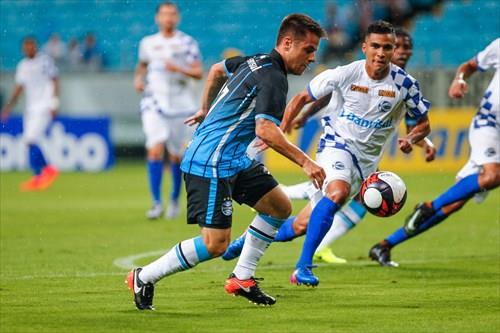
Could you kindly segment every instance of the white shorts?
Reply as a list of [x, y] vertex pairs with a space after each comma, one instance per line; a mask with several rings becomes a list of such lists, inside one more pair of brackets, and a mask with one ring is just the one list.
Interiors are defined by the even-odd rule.
[[146, 148], [149, 149], [158, 144], [165, 143], [169, 153], [178, 156], [182, 156], [188, 143], [191, 139], [194, 131], [194, 128], [184, 124], [185, 116], [173, 117], [168, 117], [158, 111], [150, 110], [144, 110], [141, 115], [143, 128], [146, 138]]
[[33, 113], [27, 112], [23, 117], [23, 139], [26, 144], [33, 144], [37, 143], [39, 144], [44, 137], [45, 133], [52, 121], [52, 117], [50, 112], [41, 112]]
[[359, 192], [364, 177], [377, 170], [376, 169], [376, 165], [360, 165], [351, 153], [343, 149], [329, 147], [325, 147], [324, 150], [316, 155], [316, 160], [321, 167], [325, 170], [326, 176], [321, 192], [312, 185], [308, 190], [308, 194], [311, 200], [311, 203], [313, 207], [325, 193], [328, 183], [334, 180], [342, 180], [350, 184], [351, 189], [350, 191], [349, 198], [351, 198]]
[[472, 123], [469, 130], [469, 141], [471, 149], [470, 158], [461, 170], [457, 174], [457, 178], [461, 179], [469, 175], [479, 172], [483, 164], [500, 163], [500, 135], [498, 129], [491, 127], [486, 127], [474, 128]]

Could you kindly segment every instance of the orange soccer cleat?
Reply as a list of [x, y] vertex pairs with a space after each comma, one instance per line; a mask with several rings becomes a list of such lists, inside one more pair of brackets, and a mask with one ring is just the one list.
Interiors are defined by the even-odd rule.
[[42, 171], [40, 176], [39, 187], [40, 190], [44, 190], [51, 186], [58, 176], [59, 172], [54, 166], [48, 165]]

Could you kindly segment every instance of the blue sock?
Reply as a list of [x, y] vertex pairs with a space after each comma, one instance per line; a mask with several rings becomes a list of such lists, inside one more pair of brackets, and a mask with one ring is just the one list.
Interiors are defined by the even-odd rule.
[[302, 267], [311, 266], [314, 253], [331, 226], [333, 221], [334, 215], [339, 208], [339, 205], [338, 205], [327, 197], [323, 197], [317, 204], [312, 211], [307, 229], [306, 237], [300, 258], [296, 266], [297, 268]]
[[277, 242], [287, 242], [292, 240], [296, 238], [297, 236], [294, 231], [293, 228], [293, 223], [295, 219], [295, 216], [291, 216], [283, 223], [279, 229], [277, 234], [275, 237], [274, 241]]
[[448, 215], [445, 215], [443, 211], [439, 209], [435, 214], [422, 224], [418, 228], [415, 232], [410, 235], [406, 234], [404, 227], [398, 228], [395, 232], [385, 239], [389, 243], [391, 247], [393, 247], [407, 240], [412, 238], [421, 233], [440, 223], [448, 217]]
[[177, 202], [179, 198], [180, 194], [182, 179], [182, 172], [180, 168], [180, 164], [176, 163], [171, 163], [170, 168], [171, 168], [172, 178], [173, 185], [171, 195], [171, 200]]
[[474, 174], [466, 177], [462, 179], [456, 183], [445, 192], [432, 202], [432, 206], [435, 211], [437, 211], [446, 206], [452, 203], [469, 198], [473, 195], [481, 190], [478, 181], [479, 174]]
[[162, 200], [161, 199], [161, 187], [163, 171], [163, 161], [159, 160], [148, 160], [147, 163], [148, 175], [150, 190], [153, 200], [155, 204], [161, 204]]
[[42, 151], [38, 145], [34, 144], [30, 144], [29, 147], [29, 164], [35, 175], [40, 175], [41, 172], [43, 168], [47, 166], [47, 163]]

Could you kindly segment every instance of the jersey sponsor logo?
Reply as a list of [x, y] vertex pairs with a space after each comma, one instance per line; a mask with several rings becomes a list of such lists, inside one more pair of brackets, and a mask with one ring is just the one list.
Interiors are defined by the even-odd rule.
[[385, 101], [385, 100], [378, 104], [378, 108], [379, 112], [389, 112], [391, 110], [392, 106], [392, 105], [389, 101]]
[[222, 203], [221, 206], [221, 210], [223, 215], [227, 216], [231, 216], [233, 211], [232, 202], [231, 198], [227, 197], [225, 198], [224, 198]]
[[255, 59], [251, 58], [247, 60], [247, 63], [249, 67], [252, 72], [258, 69], [259, 67], [256, 62]]
[[388, 128], [392, 127], [392, 118], [385, 121], [384, 121], [380, 119], [372, 120], [368, 120], [358, 116], [351, 112], [347, 113], [343, 110], [342, 110], [338, 117], [341, 118], [345, 118], [359, 126], [367, 128], [378, 128], [376, 129], [384, 128]]
[[369, 88], [364, 86], [360, 86], [353, 84], [352, 84], [350, 88], [351, 91], [355, 91], [363, 93], [368, 94]]
[[386, 97], [395, 98], [396, 94], [395, 91], [387, 90], [382, 90], [382, 89], [378, 91], [378, 96]]

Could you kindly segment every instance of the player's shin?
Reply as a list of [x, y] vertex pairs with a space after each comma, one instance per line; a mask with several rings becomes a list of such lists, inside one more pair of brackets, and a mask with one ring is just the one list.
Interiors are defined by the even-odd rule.
[[143, 267], [138, 277], [145, 283], [155, 283], [163, 277], [182, 271], [190, 269], [197, 265], [198, 263], [212, 259], [201, 236], [199, 236], [194, 238], [182, 241], [175, 246], [163, 256], [148, 265]]
[[43, 168], [47, 166], [47, 163], [45, 158], [41, 149], [38, 145], [34, 144], [30, 144], [29, 147], [29, 160], [30, 166], [33, 171], [35, 175], [40, 175]]
[[295, 232], [293, 228], [293, 224], [296, 218], [295, 216], [291, 216], [282, 224], [278, 231], [274, 240], [276, 242], [287, 242], [292, 240], [299, 236]]
[[177, 202], [179, 198], [181, 189], [182, 177], [182, 172], [180, 168], [180, 163], [178, 163], [172, 162], [170, 166], [171, 171], [172, 175], [172, 188], [171, 197], [170, 199], [175, 202]]
[[152, 197], [154, 204], [161, 204], [161, 187], [163, 171], [163, 161], [159, 160], [148, 160], [147, 165], [149, 184]]
[[444, 207], [455, 202], [467, 199], [476, 193], [480, 192], [481, 188], [478, 181], [479, 174], [474, 174], [463, 178], [456, 183], [440, 196], [432, 202], [432, 207], [435, 211], [439, 210]]
[[248, 229], [245, 238], [245, 242], [237, 264], [233, 272], [238, 279], [243, 280], [249, 279], [254, 275], [256, 268], [258, 262], [266, 250], [272, 242], [284, 220], [272, 217], [262, 214], [257, 214]]
[[312, 262], [314, 253], [331, 226], [335, 214], [339, 208], [337, 204], [327, 197], [323, 197], [317, 204], [312, 211], [307, 229], [306, 237], [300, 258], [296, 266], [298, 268], [312, 266]]

